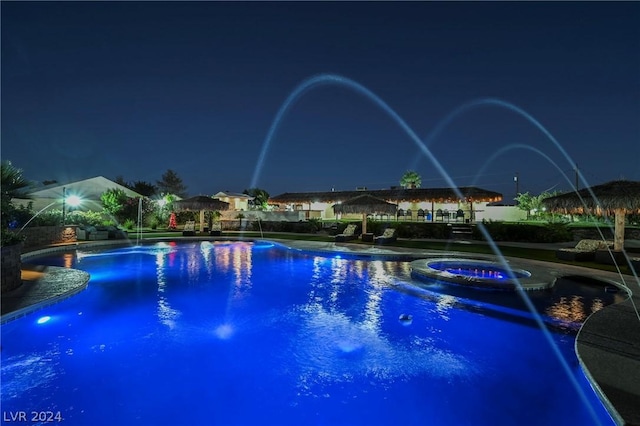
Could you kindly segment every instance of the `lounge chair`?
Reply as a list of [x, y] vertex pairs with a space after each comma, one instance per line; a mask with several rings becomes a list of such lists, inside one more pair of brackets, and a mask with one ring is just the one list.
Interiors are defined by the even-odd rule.
[[184, 227], [182, 232], [183, 236], [195, 236], [195, 221], [187, 221]]
[[220, 222], [217, 221], [212, 223], [210, 233], [211, 236], [221, 236], [222, 231], [221, 222]]
[[357, 226], [353, 224], [349, 224], [345, 229], [342, 234], [339, 234], [335, 236], [335, 241], [338, 242], [342, 242], [357, 239], [358, 235], [354, 233], [356, 232]]
[[380, 236], [374, 237], [374, 244], [384, 244], [396, 241], [397, 240], [396, 233], [396, 229], [392, 228], [386, 228], [382, 235]]
[[578, 242], [574, 248], [563, 248], [556, 250], [556, 257], [561, 260], [576, 261], [591, 261], [595, 260], [596, 250], [606, 250], [613, 247], [613, 242], [607, 241], [587, 239], [583, 239]]
[[411, 209], [407, 209], [405, 213], [406, 220], [408, 220], [412, 221], [413, 219], [413, 213]]

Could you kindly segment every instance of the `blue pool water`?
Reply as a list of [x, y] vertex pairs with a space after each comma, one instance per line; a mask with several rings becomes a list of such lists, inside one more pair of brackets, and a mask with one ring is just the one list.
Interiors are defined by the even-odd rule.
[[[547, 293], [536, 302], [570, 371], [566, 372], [544, 334], [512, 294], [499, 294], [495, 304], [448, 293], [445, 288], [431, 288], [411, 279], [408, 262], [352, 259], [305, 254], [268, 243], [232, 242], [188, 242], [52, 255], [38, 259], [33, 263], [75, 267], [91, 273], [89, 287], [80, 294], [2, 326], [2, 412], [49, 411], [60, 415], [65, 425], [521, 425], [572, 425], [613, 424], [581, 371], [573, 350], [576, 318], [584, 317], [592, 307], [610, 303], [601, 292], [571, 294], [561, 284], [557, 294]], [[398, 321], [402, 315], [411, 315], [412, 322]]]
[[508, 271], [501, 267], [496, 265], [492, 265], [485, 262], [471, 262], [467, 261], [463, 262], [447, 261], [436, 261], [432, 262], [428, 262], [428, 266], [436, 270], [448, 272], [452, 274], [457, 275], [475, 278], [493, 280], [499, 281], [511, 279], [512, 277], [523, 278], [531, 276], [525, 271]]

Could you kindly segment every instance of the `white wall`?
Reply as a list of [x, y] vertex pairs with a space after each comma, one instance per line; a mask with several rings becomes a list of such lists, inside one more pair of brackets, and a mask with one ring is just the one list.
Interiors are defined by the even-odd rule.
[[476, 211], [475, 216], [476, 221], [488, 220], [495, 221], [517, 221], [526, 220], [526, 212], [515, 206], [481, 206], [480, 211]]
[[297, 222], [301, 220], [305, 220], [305, 211], [255, 211], [251, 210], [249, 211], [244, 211], [240, 212], [236, 211], [223, 211], [221, 217], [222, 220], [236, 220], [237, 215], [241, 212], [244, 216], [244, 218], [251, 221], [259, 219], [263, 221], [286, 221]]

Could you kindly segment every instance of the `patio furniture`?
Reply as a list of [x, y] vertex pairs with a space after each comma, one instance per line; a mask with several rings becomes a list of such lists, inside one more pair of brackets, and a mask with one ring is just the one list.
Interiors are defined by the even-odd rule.
[[435, 221], [444, 221], [444, 215], [442, 209], [437, 209], [435, 215]]
[[374, 240], [374, 234], [372, 233], [363, 233], [362, 235], [361, 233], [361, 238], [362, 242], [373, 242]]
[[407, 219], [405, 220], [413, 220], [413, 213], [411, 209], [407, 209], [405, 215]]
[[460, 221], [464, 222], [464, 213], [462, 209], [458, 209], [456, 213], [455, 218], [456, 222], [460, 220]]
[[93, 226], [89, 226], [85, 227], [80, 227], [76, 229], [76, 236], [77, 240], [88, 240], [92, 241], [97, 240], [105, 240], [109, 239], [109, 231], [105, 229], [98, 229]]
[[354, 234], [357, 228], [357, 226], [353, 224], [349, 224], [342, 233], [335, 236], [335, 242], [342, 242], [357, 239], [358, 235]]
[[88, 236], [88, 240], [105, 240], [109, 239], [109, 235], [108, 230], [104, 229], [93, 228], [91, 231]]
[[397, 240], [396, 231], [396, 229], [392, 228], [386, 228], [382, 235], [374, 238], [374, 243], [377, 244], [385, 244], [393, 242]]
[[403, 209], [398, 209], [397, 212], [397, 220], [399, 220], [404, 219], [405, 215], [405, 213]]
[[563, 248], [556, 250], [556, 257], [561, 260], [576, 261], [591, 261], [595, 260], [596, 250], [606, 250], [613, 247], [613, 242], [607, 241], [587, 239], [583, 239], [578, 242], [574, 248]]
[[417, 212], [417, 220], [423, 222], [425, 219], [425, 211], [423, 209], [419, 209]]
[[195, 236], [195, 221], [187, 221], [184, 227], [182, 232], [183, 236]]

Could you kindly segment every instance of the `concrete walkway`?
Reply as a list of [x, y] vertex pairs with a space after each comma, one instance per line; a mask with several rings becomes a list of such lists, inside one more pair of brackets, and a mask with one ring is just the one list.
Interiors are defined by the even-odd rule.
[[[581, 275], [604, 281], [617, 286], [630, 288], [632, 296], [623, 303], [606, 307], [589, 317], [582, 327], [576, 339], [576, 350], [580, 361], [590, 380], [618, 424], [623, 425], [640, 425], [640, 318], [637, 314], [640, 303], [640, 286], [635, 277], [570, 265], [535, 261], [518, 258], [507, 258], [508, 263], [527, 269], [539, 269], [552, 276]], [[25, 265], [22, 272], [23, 286], [2, 295], [2, 310], [1, 323], [7, 322], [70, 296], [86, 288], [90, 277], [86, 272], [66, 268], [33, 266]], [[276, 239], [272, 240], [295, 250], [331, 254], [345, 254], [357, 256], [382, 258], [390, 260], [407, 260], [442, 256], [444, 251], [412, 249], [389, 246], [379, 246], [358, 244]], [[449, 250], [445, 255], [490, 260], [495, 256], [458, 252]], [[513, 243], [514, 246], [551, 250], [568, 245], [525, 244]], [[22, 255], [30, 257], [54, 251], [68, 250], [71, 246], [59, 246]], [[89, 242], [81, 245], [87, 247], [114, 246], [113, 242]], [[452, 249], [465, 242], [451, 242]], [[114, 244], [118, 245], [131, 244], [127, 241]]]

